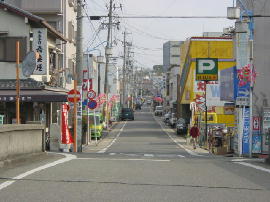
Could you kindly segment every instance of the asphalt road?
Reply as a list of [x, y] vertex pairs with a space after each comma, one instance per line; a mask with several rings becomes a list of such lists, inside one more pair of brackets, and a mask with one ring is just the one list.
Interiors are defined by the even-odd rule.
[[[161, 126], [154, 118], [148, 108], [136, 113], [134, 121], [123, 122], [117, 126], [104, 142], [100, 144], [97, 150], [91, 150], [87, 153], [75, 154], [59, 154], [51, 153], [44, 159], [34, 160], [30, 162], [12, 166], [0, 170], [0, 201], [23, 201], [27, 202], [42, 201], [112, 201], [118, 202], [135, 201], [155, 202], [174, 201], [253, 201], [270, 201], [270, 172], [250, 167], [238, 163], [247, 163], [234, 158], [219, 157], [203, 153], [192, 152], [181, 146], [170, 132], [165, 133]], [[253, 164], [258, 165], [259, 161]]]

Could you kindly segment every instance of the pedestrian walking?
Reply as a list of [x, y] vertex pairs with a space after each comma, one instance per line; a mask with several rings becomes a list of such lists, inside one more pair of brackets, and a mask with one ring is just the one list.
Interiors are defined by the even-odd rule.
[[199, 134], [199, 127], [198, 129], [197, 124], [194, 124], [192, 128], [191, 126], [190, 132], [190, 136], [191, 134], [193, 144], [193, 148], [196, 149], [197, 141]]

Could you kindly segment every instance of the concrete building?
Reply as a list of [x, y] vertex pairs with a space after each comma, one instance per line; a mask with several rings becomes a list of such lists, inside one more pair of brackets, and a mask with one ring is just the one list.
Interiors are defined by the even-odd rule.
[[[257, 73], [257, 76], [253, 88], [252, 117], [256, 119], [260, 120], [259, 126], [260, 124], [259, 130], [253, 132], [253, 139], [258, 140], [258, 143], [262, 145], [255, 153], [268, 153], [268, 146], [266, 134], [269, 134], [270, 122], [270, 102], [269, 104], [270, 96], [269, 82], [270, 72], [269, 66], [270, 62], [270, 58], [269, 55], [270, 51], [269, 30], [270, 32], [269, 20], [268, 18], [260, 17], [244, 17], [236, 21], [235, 26], [235, 56], [237, 63], [237, 69], [239, 70], [245, 66], [249, 65], [253, 66], [253, 71]], [[270, 9], [270, 2], [262, 0], [253, 1], [251, 0], [242, 0], [237, 2], [237, 6], [241, 9], [241, 13], [245, 15], [249, 11], [256, 16], [260, 16], [269, 15]], [[239, 137], [238, 144], [239, 142], [238, 152], [239, 154], [248, 155], [250, 150], [250, 127], [254, 123], [248, 123], [248, 126], [243, 126], [249, 128], [249, 132], [243, 132], [243, 129], [238, 128]], [[240, 115], [244, 108], [239, 108], [239, 120], [243, 120], [245, 118]], [[249, 110], [249, 102], [244, 110]], [[245, 148], [242, 151], [241, 148]]]
[[[73, 87], [72, 83], [73, 73], [75, 66], [76, 42], [75, 38], [76, 34], [76, 0], [3, 0], [8, 3], [13, 4], [22, 9], [32, 13], [45, 19], [48, 23], [50, 25], [62, 34], [62, 35], [69, 40], [65, 42], [58, 40], [56, 44], [57, 44], [57, 51], [62, 53], [58, 54], [59, 60], [59, 68], [51, 72], [57, 86], [60, 86], [68, 89], [72, 89]], [[35, 76], [34, 79], [42, 81], [49, 82], [51, 77]]]
[[164, 105], [164, 107], [166, 111], [170, 111], [176, 114], [178, 110], [177, 103], [178, 86], [179, 76], [178, 76], [180, 72], [180, 50], [181, 44], [184, 42], [180, 41], [169, 41], [163, 44], [163, 68], [165, 73], [166, 71], [166, 95]]

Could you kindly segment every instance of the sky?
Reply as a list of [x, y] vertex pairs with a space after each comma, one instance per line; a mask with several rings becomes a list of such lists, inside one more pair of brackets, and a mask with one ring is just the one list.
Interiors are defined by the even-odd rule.
[[[164, 42], [171, 40], [183, 41], [192, 36], [202, 36], [202, 32], [222, 32], [225, 27], [233, 26], [234, 21], [226, 19], [153, 19], [121, 19], [114, 19], [120, 22], [118, 29], [114, 28], [112, 37], [113, 43], [113, 49], [114, 55], [117, 59], [118, 65], [122, 65], [123, 47], [123, 33], [125, 30], [129, 33], [127, 36], [128, 41], [132, 43], [132, 48], [131, 50], [136, 66], [146, 68], [151, 68], [155, 65], [163, 63], [163, 57], [162, 48]], [[114, 15], [123, 16], [227, 16], [227, 7], [233, 6], [233, 0], [114, 0], [114, 4], [119, 7], [121, 3], [123, 9], [117, 8], [114, 11]], [[107, 32], [106, 26], [100, 29], [102, 21], [91, 21], [85, 17], [84, 22], [84, 49], [89, 51], [94, 54], [104, 54], [104, 49]], [[89, 16], [96, 15], [108, 15], [108, 10], [105, 6], [109, 4], [109, 0], [86, 0], [86, 6], [85, 11]], [[103, 22], [106, 22], [104, 18]]]

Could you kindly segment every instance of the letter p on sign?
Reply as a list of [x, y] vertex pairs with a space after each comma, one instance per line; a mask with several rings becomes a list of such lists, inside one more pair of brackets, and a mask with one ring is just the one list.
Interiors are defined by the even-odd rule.
[[210, 71], [214, 69], [215, 67], [215, 62], [212, 60], [204, 59], [206, 60], [199, 60], [198, 63], [199, 61], [198, 68], [198, 73], [203, 74], [201, 73], [205, 73], [205, 71]]
[[197, 81], [201, 80], [206, 81], [214, 81], [218, 80], [218, 59], [214, 58], [197, 58], [196, 61], [196, 79]]

